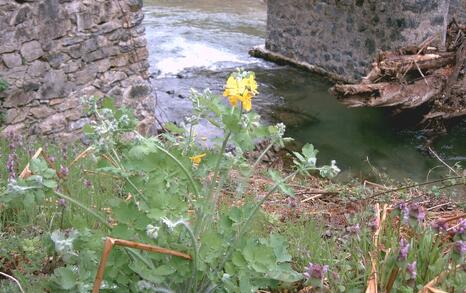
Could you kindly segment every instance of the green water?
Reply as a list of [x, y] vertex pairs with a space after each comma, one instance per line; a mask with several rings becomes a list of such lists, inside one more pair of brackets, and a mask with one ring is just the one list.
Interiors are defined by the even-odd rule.
[[[264, 43], [266, 18], [266, 7], [258, 1], [195, 0], [191, 1], [169, 0], [145, 0], [145, 25], [151, 53], [150, 62], [156, 77], [153, 82], [157, 90], [158, 113], [163, 121], [182, 121], [190, 112], [191, 107], [187, 98], [191, 88], [209, 88], [220, 94], [227, 75], [238, 67], [256, 71], [261, 94], [254, 101], [254, 108], [269, 122], [284, 121], [288, 128], [287, 135], [292, 137], [299, 143], [311, 142], [320, 150], [319, 161], [325, 163], [335, 159], [343, 171], [340, 178], [345, 179], [353, 177], [373, 177], [372, 166], [396, 178], [410, 177], [417, 180], [424, 180], [431, 169], [441, 164], [420, 149], [423, 142], [421, 132], [401, 130], [399, 126], [399, 117], [392, 117], [381, 109], [346, 109], [327, 91], [332, 84], [318, 76], [285, 66], [278, 66], [262, 60], [250, 57], [247, 52], [253, 46]], [[450, 134], [437, 141], [432, 147], [450, 164], [458, 162], [466, 164], [466, 127], [464, 121], [453, 128]], [[444, 174], [446, 168], [434, 168], [434, 175]], [[221, 132], [210, 131], [205, 124], [207, 135], [218, 136]]]

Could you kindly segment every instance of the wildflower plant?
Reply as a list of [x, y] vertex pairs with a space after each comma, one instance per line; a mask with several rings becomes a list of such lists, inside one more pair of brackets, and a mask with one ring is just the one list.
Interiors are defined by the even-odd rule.
[[[135, 130], [137, 122], [129, 110], [116, 108], [111, 98], [84, 100], [88, 113], [96, 119], [84, 128], [92, 154], [88, 157], [95, 162], [94, 182], [110, 176], [115, 187], [115, 196], [104, 203], [107, 207], [104, 213], [73, 197], [61, 184], [79, 165], [59, 165], [54, 170], [41, 158], [31, 162], [32, 177], [12, 184], [7, 197], [30, 198], [32, 194], [43, 192], [65, 200], [68, 209], [78, 208], [95, 218], [98, 224], [91, 228], [74, 229], [72, 236], [54, 231], [52, 240], [59, 255], [69, 252], [70, 257], [62, 257], [65, 266], [56, 269], [48, 287], [54, 292], [86, 290], [93, 283], [103, 243], [102, 236], [108, 236], [155, 245], [184, 252], [192, 256], [192, 261], [130, 249], [115, 249], [109, 258], [103, 286], [117, 292], [137, 292], [153, 288], [167, 292], [253, 292], [262, 288], [273, 288], [301, 280], [305, 277], [292, 269], [287, 240], [278, 234], [262, 235], [253, 230], [262, 211], [260, 206], [273, 194], [280, 192], [287, 196], [294, 196], [286, 181], [300, 174], [318, 173], [326, 177], [333, 177], [340, 171], [335, 163], [322, 167], [317, 166], [316, 151], [312, 145], [306, 145], [301, 153], [296, 152], [295, 169], [285, 176], [273, 171], [269, 172], [273, 183], [259, 199], [248, 192], [251, 176], [267, 152], [275, 146], [283, 146], [286, 141], [284, 124], [272, 126], [263, 125], [258, 114], [253, 111], [253, 99], [259, 93], [254, 73], [239, 70], [228, 77], [222, 98], [208, 90], [192, 92], [193, 113], [182, 128], [169, 123], [166, 127], [170, 131], [154, 137], [144, 137]], [[223, 131], [223, 138], [207, 150], [195, 143], [194, 129], [203, 119]], [[220, 203], [227, 182], [237, 193], [234, 197], [245, 203], [220, 211]], [[259, 140], [266, 140], [270, 143], [254, 162], [248, 161], [244, 154], [253, 150]]]

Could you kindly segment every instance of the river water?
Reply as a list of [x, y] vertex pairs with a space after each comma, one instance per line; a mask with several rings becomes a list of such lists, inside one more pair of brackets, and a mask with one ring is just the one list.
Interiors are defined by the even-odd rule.
[[[248, 50], [256, 45], [264, 43], [266, 20], [266, 6], [259, 0], [189, 0], [145, 0], [145, 22], [150, 54], [150, 62], [157, 94], [157, 116], [164, 121], [182, 121], [190, 112], [189, 94], [191, 87], [200, 90], [208, 87], [214, 92], [221, 94], [224, 82], [229, 73], [239, 67], [255, 71], [261, 92], [254, 101], [254, 107], [269, 122], [283, 121], [287, 126], [287, 135], [296, 139], [300, 143], [312, 142], [320, 152], [318, 158], [322, 164], [334, 158], [343, 171], [342, 178], [370, 175], [372, 166], [396, 178], [410, 177], [417, 180], [425, 179], [430, 170], [440, 164], [420, 150], [422, 135], [418, 132], [399, 129], [397, 120], [380, 109], [346, 109], [327, 91], [332, 84], [321, 77], [286, 66], [280, 66], [248, 56]], [[435, 150], [450, 164], [458, 162], [466, 163], [466, 126], [464, 121], [434, 145]], [[202, 124], [204, 134], [214, 137], [221, 134]], [[436, 168], [437, 174], [443, 168]]]

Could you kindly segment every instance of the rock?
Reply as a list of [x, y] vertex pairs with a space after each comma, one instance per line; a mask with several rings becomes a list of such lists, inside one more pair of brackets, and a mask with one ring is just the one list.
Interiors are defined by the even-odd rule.
[[28, 67], [27, 74], [28, 74], [33, 77], [41, 77], [47, 72], [50, 70], [50, 67], [48, 63], [37, 60], [33, 62], [32, 62], [30, 66]]
[[77, 109], [68, 110], [70, 111], [63, 112], [65, 116], [68, 120], [74, 121], [80, 119], [84, 114], [81, 108], [75, 108]]
[[47, 56], [47, 61], [50, 65], [52, 68], [57, 69], [63, 64], [69, 60], [70, 60], [70, 58], [67, 54], [63, 53], [53, 53]]
[[14, 109], [9, 109], [6, 114], [5, 121], [6, 124], [16, 124], [22, 122], [26, 119], [28, 115], [28, 111], [25, 111], [21, 109], [13, 108]]
[[123, 94], [123, 92], [121, 88], [122, 87], [116, 86], [111, 89], [111, 90], [107, 92], [107, 96], [112, 97], [121, 97]]
[[77, 61], [73, 60], [63, 65], [62, 66], [63, 71], [68, 74], [68, 73], [72, 73], [78, 71], [81, 67], [81, 61]]
[[55, 109], [61, 112], [67, 110], [80, 107], [81, 104], [79, 99], [67, 97], [67, 98], [62, 99], [61, 98], [62, 102], [57, 104], [54, 108]]
[[40, 91], [41, 99], [46, 99], [46, 100], [54, 98], [62, 97], [64, 94], [65, 85], [66, 81], [66, 77], [64, 71], [60, 70], [50, 70], [44, 77], [44, 83]]
[[24, 90], [22, 91], [30, 92], [37, 91], [40, 87], [40, 83], [33, 81], [27, 81], [29, 82], [25, 82], [22, 88]]
[[109, 85], [112, 85], [127, 78], [128, 77], [127, 74], [121, 71], [109, 71], [104, 73], [102, 78], [104, 82], [105, 82]]
[[79, 32], [82, 32], [91, 28], [95, 25], [92, 18], [92, 14], [89, 12], [82, 12], [77, 14], [77, 28]]
[[42, 119], [52, 115], [56, 112], [50, 107], [45, 105], [43, 106], [31, 108], [30, 112], [34, 117], [38, 119]]
[[25, 5], [21, 7], [12, 18], [9, 25], [16, 26], [24, 22], [30, 17], [31, 12], [31, 8], [29, 5]]
[[21, 54], [26, 61], [30, 62], [39, 58], [43, 56], [44, 55], [44, 51], [42, 50], [41, 45], [38, 41], [32, 41], [30, 42], [24, 43], [21, 48]]
[[319, 122], [319, 119], [303, 112], [298, 109], [284, 108], [279, 107], [271, 115], [274, 119], [284, 123], [291, 128], [314, 124]]
[[116, 67], [121, 67], [125, 66], [129, 64], [129, 54], [122, 54], [111, 58], [111, 66]]
[[18, 134], [22, 132], [25, 127], [24, 123], [19, 123], [17, 124], [9, 125], [4, 128], [0, 133], [0, 137], [7, 138], [11, 133], [16, 134]]
[[9, 108], [13, 107], [17, 107], [26, 105], [32, 101], [35, 97], [34, 93], [29, 92], [25, 92], [21, 90], [16, 90], [15, 92], [7, 97], [3, 104], [3, 107]]
[[91, 122], [92, 121], [88, 118], [83, 118], [76, 121], [72, 121], [69, 125], [68, 130], [70, 131], [79, 130], [77, 129], [82, 129], [86, 124], [90, 124]]
[[131, 12], [136, 12], [142, 9], [143, 5], [143, 1], [141, 0], [130, 0], [128, 1], [128, 5], [130, 8]]
[[12, 68], [17, 67], [22, 65], [22, 61], [21, 56], [17, 53], [6, 53], [8, 54], [3, 54], [2, 57], [4, 63], [8, 68]]
[[89, 53], [95, 51], [99, 48], [99, 45], [97, 41], [97, 38], [93, 38], [83, 42], [83, 43], [81, 48], [83, 53]]
[[65, 128], [66, 123], [66, 119], [63, 113], [58, 113], [51, 116], [50, 116], [46, 119], [38, 124], [38, 127], [39, 133], [44, 134], [56, 133], [64, 130]]
[[101, 59], [103, 60], [96, 61], [97, 71], [97, 72], [102, 73], [107, 72], [110, 67], [111, 67], [111, 63], [109, 59]]

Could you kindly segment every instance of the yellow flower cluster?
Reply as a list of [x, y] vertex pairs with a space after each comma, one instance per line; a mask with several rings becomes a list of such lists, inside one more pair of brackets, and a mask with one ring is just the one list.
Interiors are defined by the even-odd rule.
[[230, 76], [227, 81], [226, 86], [224, 93], [224, 97], [228, 97], [229, 101], [232, 106], [236, 106], [238, 103], [238, 101], [242, 103], [242, 106], [245, 111], [250, 111], [252, 107], [252, 99], [258, 92], [257, 90], [258, 86], [256, 82], [254, 73], [250, 72], [241, 72], [239, 73], [235, 73]]
[[206, 156], [206, 153], [205, 153], [191, 157], [190, 158], [193, 163], [193, 165], [197, 166], [201, 163], [202, 159]]

